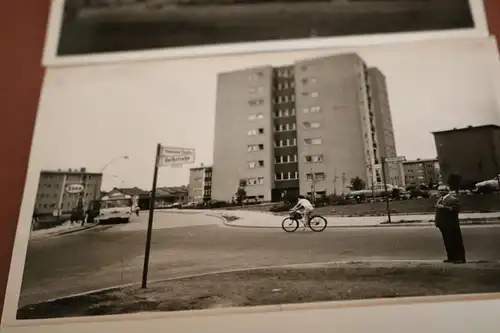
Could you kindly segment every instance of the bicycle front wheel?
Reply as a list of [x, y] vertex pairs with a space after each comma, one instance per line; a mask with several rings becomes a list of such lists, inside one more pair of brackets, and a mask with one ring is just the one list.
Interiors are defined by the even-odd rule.
[[315, 232], [320, 232], [326, 229], [327, 225], [327, 223], [326, 219], [321, 216], [312, 216], [309, 221], [309, 228]]
[[285, 232], [293, 232], [297, 230], [299, 226], [299, 224], [298, 220], [294, 219], [290, 218], [292, 217], [288, 217], [284, 219], [282, 223], [282, 227]]

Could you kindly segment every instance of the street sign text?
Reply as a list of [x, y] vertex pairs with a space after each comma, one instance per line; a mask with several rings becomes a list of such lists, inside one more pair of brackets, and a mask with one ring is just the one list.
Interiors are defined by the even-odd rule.
[[189, 148], [167, 147], [162, 147], [160, 151], [160, 155], [158, 157], [158, 166], [177, 166], [187, 164], [191, 164], [195, 162], [195, 149]]

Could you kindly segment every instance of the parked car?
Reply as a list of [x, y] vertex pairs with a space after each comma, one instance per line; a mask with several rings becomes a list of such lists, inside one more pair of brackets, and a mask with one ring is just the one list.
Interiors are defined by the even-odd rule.
[[391, 196], [394, 190], [401, 192], [405, 190], [391, 184], [383, 185], [385, 184], [377, 184], [372, 187], [370, 185], [367, 189], [351, 191], [346, 195], [346, 199], [355, 199], [358, 203], [364, 201], [369, 198], [375, 197], [376, 198], [384, 197], [387, 195]]
[[199, 205], [198, 204], [197, 202], [188, 202], [190, 203], [182, 204], [180, 208], [184, 208], [188, 209], [191, 208], [195, 208]]
[[430, 196], [430, 191], [428, 187], [423, 185], [419, 185], [421, 186], [409, 186], [407, 190], [408, 190], [411, 199], [422, 197], [420, 198], [429, 198]]
[[168, 209], [182, 208], [182, 204], [179, 202], [174, 202], [176, 203], [169, 204], [164, 207]]
[[481, 182], [476, 183], [474, 191], [478, 193], [488, 193], [499, 190], [499, 182], [497, 178], [493, 178], [495, 179], [486, 180]]

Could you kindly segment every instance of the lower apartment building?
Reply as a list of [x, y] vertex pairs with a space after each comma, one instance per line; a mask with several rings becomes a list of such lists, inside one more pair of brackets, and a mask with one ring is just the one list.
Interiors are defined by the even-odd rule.
[[50, 215], [59, 210], [63, 213], [67, 213], [81, 204], [85, 209], [91, 201], [100, 199], [101, 193], [102, 173], [89, 172], [84, 168], [79, 169], [57, 170], [44, 170], [40, 172], [39, 180], [35, 203], [35, 209], [39, 215]]
[[463, 188], [471, 188], [478, 182], [491, 179], [495, 179], [500, 172], [500, 126], [493, 124], [478, 126], [470, 126], [463, 128], [456, 128], [433, 133], [438, 157], [439, 164], [443, 181], [446, 182], [448, 178], [452, 173], [461, 175], [462, 181]]
[[[289, 66], [274, 67], [266, 66], [222, 73], [218, 77], [215, 128], [212, 199], [227, 201], [232, 200], [241, 181], [245, 179], [247, 198], [265, 201], [280, 201], [285, 195], [294, 198], [300, 194], [318, 194], [347, 193], [352, 178], [359, 177], [367, 184], [382, 182], [381, 165], [382, 157], [397, 157], [384, 74], [375, 68], [368, 68], [363, 60], [356, 54], [351, 53], [298, 61]], [[391, 171], [387, 170], [389, 180]]]
[[414, 160], [410, 160], [403, 162], [405, 181], [407, 186], [419, 186], [424, 185], [430, 187], [434, 187], [440, 184], [442, 180], [441, 179], [439, 164], [437, 159], [418, 159]]
[[201, 165], [200, 167], [192, 168], [190, 170], [190, 175], [188, 189], [188, 201], [191, 202], [197, 202], [197, 203], [209, 201], [211, 200], [212, 174], [212, 166], [205, 166]]

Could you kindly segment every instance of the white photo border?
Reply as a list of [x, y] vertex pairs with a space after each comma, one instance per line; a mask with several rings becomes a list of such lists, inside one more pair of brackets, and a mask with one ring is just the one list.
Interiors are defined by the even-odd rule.
[[[243, 332], [243, 327], [255, 327], [252, 332], [266, 330], [265, 322], [255, 323], [262, 319], [276, 322], [281, 318], [289, 318], [283, 323], [274, 324], [277, 329], [288, 327], [300, 327], [302, 319], [308, 322], [322, 313], [322, 323], [310, 326], [307, 330], [311, 333], [320, 331], [327, 321], [331, 321], [331, 325], [337, 325], [335, 321], [346, 322], [352, 311], [364, 312], [366, 316], [379, 312], [383, 317], [392, 316], [400, 320], [401, 325], [406, 322], [420, 323], [408, 313], [397, 314], [402, 307], [414, 306], [424, 312], [432, 305], [438, 312], [447, 314], [454, 318], [471, 318], [470, 313], [475, 313], [474, 318], [479, 325], [491, 319], [492, 309], [500, 309], [500, 293], [488, 293], [468, 295], [456, 295], [381, 299], [337, 301], [300, 304], [291, 304], [206, 310], [146, 313], [34, 320], [16, 319], [30, 233], [30, 223], [35, 202], [40, 172], [42, 168], [39, 162], [42, 155], [46, 153], [39, 148], [36, 140], [39, 124], [35, 124], [21, 206], [18, 220], [1, 321], [1, 329], [5, 332], [9, 332], [6, 328], [15, 328], [16, 332], [21, 332], [20, 328], [24, 327], [27, 332], [44, 332], [42, 327], [48, 330], [60, 326], [62, 331], [79, 324], [95, 324], [97, 328], [115, 328], [119, 321], [140, 322], [146, 325], [156, 320], [161, 320], [157, 330], [164, 329], [165, 325], [180, 325], [174, 332], [193, 332], [195, 328], [217, 325], [229, 329], [229, 325], [241, 327], [238, 331]], [[494, 36], [480, 38], [491, 42], [491, 62], [499, 66], [493, 70], [499, 75], [492, 75], [492, 85], [500, 88], [500, 59], [498, 55], [498, 44]], [[498, 326], [491, 326], [489, 331], [481, 326], [481, 333], [498, 332]], [[434, 328], [451, 326], [444, 316], [440, 316], [442, 323]], [[421, 332], [420, 327], [405, 328], [407, 333]], [[45, 84], [42, 84], [39, 106], [43, 103]], [[500, 89], [494, 97], [500, 106]], [[458, 302], [455, 313], [451, 313], [454, 302]], [[389, 333], [385, 326], [377, 331]], [[362, 330], [346, 330], [346, 332], [362, 332]], [[460, 40], [478, 39], [476, 38], [461, 38]], [[213, 332], [225, 332], [222, 328]], [[497, 120], [500, 125], [500, 113]], [[468, 325], [473, 322], [467, 320]], [[393, 332], [399, 332], [400, 328]]]
[[468, 0], [474, 23], [474, 28], [435, 31], [427, 32], [406, 32], [382, 34], [371, 34], [352, 36], [344, 36], [309, 39], [294, 39], [279, 41], [253, 42], [204, 46], [167, 48], [136, 51], [111, 52], [89, 55], [74, 55], [58, 56], [57, 52], [65, 0], [52, 0], [45, 42], [42, 65], [47, 67], [52, 66], [84, 65], [129, 61], [144, 61], [162, 59], [197, 58], [201, 57], [231, 55], [264, 52], [297, 51], [322, 48], [350, 47], [416, 41], [434, 39], [441, 39], [479, 37], [485, 37], [489, 35], [485, 6], [483, 0]]

